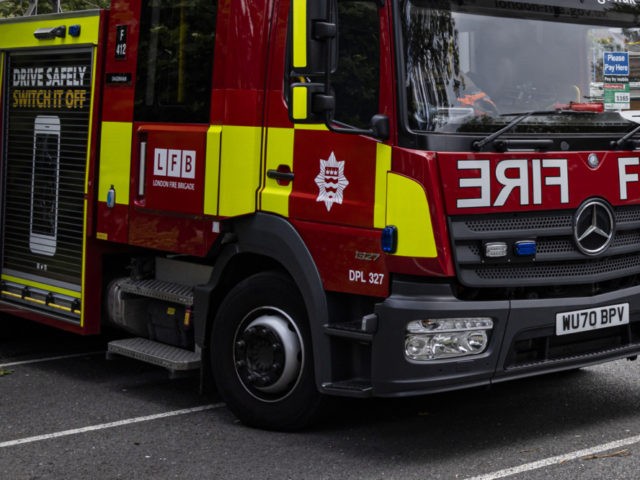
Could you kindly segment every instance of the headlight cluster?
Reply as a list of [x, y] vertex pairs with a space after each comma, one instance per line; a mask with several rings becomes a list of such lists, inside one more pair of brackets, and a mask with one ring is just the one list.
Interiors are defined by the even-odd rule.
[[422, 361], [476, 355], [485, 351], [488, 345], [489, 333], [493, 328], [493, 322], [490, 318], [480, 317], [478, 318], [455, 318], [416, 320], [407, 324], [405, 342], [405, 354], [408, 359]]

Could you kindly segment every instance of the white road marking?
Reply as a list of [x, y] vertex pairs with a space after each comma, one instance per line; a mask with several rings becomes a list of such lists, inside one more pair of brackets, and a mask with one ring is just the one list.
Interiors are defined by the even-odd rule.
[[207, 410], [216, 409], [224, 407], [225, 403], [217, 403], [215, 404], [210, 404], [152, 415], [138, 417], [111, 422], [74, 429], [62, 431], [3, 442], [0, 442], [0, 448], [12, 447], [13, 446], [41, 441], [67, 436], [117, 427], [182, 415], [190, 414]]
[[74, 354], [63, 355], [59, 356], [39, 358], [28, 360], [12, 362], [8, 363], [0, 364], [0, 368], [4, 368], [22, 365], [37, 363], [41, 363], [51, 361], [88, 356], [96, 355], [101, 354], [105, 354], [105, 351], [95, 351], [93, 352], [89, 352]]
[[510, 476], [566, 462], [575, 460], [592, 455], [597, 454], [635, 444], [640, 443], [640, 435], [634, 436], [572, 452], [509, 468], [482, 475], [467, 478], [466, 480], [493, 480]]

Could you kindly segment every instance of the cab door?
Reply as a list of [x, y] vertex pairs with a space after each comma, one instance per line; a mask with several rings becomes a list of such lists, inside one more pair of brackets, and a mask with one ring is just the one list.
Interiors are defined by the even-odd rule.
[[291, 216], [301, 221], [301, 230], [317, 261], [326, 289], [368, 295], [386, 295], [389, 277], [381, 255], [380, 230], [385, 224], [386, 176], [391, 167], [391, 148], [381, 139], [369, 134], [355, 134], [348, 131], [370, 129], [373, 116], [382, 113], [389, 115], [390, 109], [385, 90], [388, 85], [386, 74], [382, 72], [381, 66], [386, 24], [386, 9], [380, 6], [380, 2], [368, 0], [337, 0], [337, 33], [338, 43], [336, 69], [331, 75], [331, 88], [335, 96], [334, 126], [344, 129], [345, 133], [330, 131], [325, 127], [298, 125], [295, 132], [293, 170], [296, 176], [291, 199]]
[[131, 179], [132, 204], [130, 208], [129, 243], [137, 245], [186, 253], [202, 254], [205, 247], [204, 223], [192, 220], [204, 214], [206, 156], [209, 151], [219, 149], [220, 136], [214, 132], [210, 134], [210, 113], [217, 2], [209, 0], [198, 0], [187, 2], [175, 2], [171, 0], [147, 0], [142, 2], [135, 88]]
[[[336, 0], [338, 43], [336, 69], [331, 75], [331, 89], [335, 96], [334, 125], [343, 132], [332, 131], [323, 123], [296, 123], [291, 130], [271, 128], [268, 133], [265, 187], [262, 193], [262, 207], [288, 216], [301, 234], [317, 263], [326, 289], [353, 293], [384, 294], [387, 284], [380, 249], [380, 230], [385, 224], [386, 177], [391, 165], [391, 149], [387, 139], [376, 138], [371, 134], [353, 134], [370, 129], [373, 115], [384, 114], [391, 118], [392, 101], [389, 60], [388, 7], [372, 0]], [[307, 76], [291, 75], [294, 54], [290, 53], [285, 63], [285, 89], [292, 84], [324, 81], [324, 76], [314, 72]], [[279, 117], [273, 113], [283, 102], [272, 101], [271, 120]], [[293, 110], [291, 94], [285, 91], [289, 108]], [[296, 7], [301, 2], [283, 3], [287, 9]], [[286, 192], [287, 204], [278, 203]], [[381, 69], [382, 62], [386, 62], [387, 68]], [[293, 48], [289, 45], [285, 51], [291, 52]], [[290, 151], [285, 150], [284, 145], [289, 145]]]

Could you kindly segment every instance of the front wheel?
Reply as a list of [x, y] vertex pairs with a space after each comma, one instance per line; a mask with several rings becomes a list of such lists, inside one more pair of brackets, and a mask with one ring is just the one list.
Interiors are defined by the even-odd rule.
[[295, 430], [306, 426], [313, 421], [322, 408], [323, 397], [316, 389], [311, 345], [306, 310], [300, 294], [290, 278], [278, 272], [264, 272], [252, 276], [242, 281], [231, 290], [222, 302], [215, 318], [211, 338], [211, 364], [218, 390], [232, 412], [245, 424], [261, 428], [281, 430]]

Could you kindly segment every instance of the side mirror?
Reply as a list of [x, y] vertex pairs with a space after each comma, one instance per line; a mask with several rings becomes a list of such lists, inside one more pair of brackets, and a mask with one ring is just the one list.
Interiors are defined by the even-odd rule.
[[383, 140], [387, 140], [390, 135], [390, 131], [389, 118], [385, 115], [381, 114], [377, 114], [372, 117], [371, 122], [371, 132], [372, 136], [378, 139]]
[[333, 0], [292, 0], [290, 17], [291, 27], [291, 66], [293, 76], [312, 77], [326, 75], [327, 71], [335, 70], [337, 56], [336, 27], [336, 8]]
[[[290, 69], [289, 116], [292, 123], [301, 123], [324, 124], [332, 132], [369, 135], [385, 141], [389, 136], [389, 119], [384, 115], [374, 115], [368, 129], [341, 126], [340, 122], [335, 122], [336, 100], [331, 84], [331, 75], [337, 69], [338, 49], [337, 29], [338, 15], [337, 0], [291, 0], [290, 31]], [[383, 0], [378, 0], [379, 7], [384, 4]]]
[[326, 118], [326, 111], [333, 108], [321, 108], [318, 104], [318, 99], [325, 97], [324, 93], [326, 88], [325, 84], [321, 83], [293, 83], [290, 88], [289, 104], [290, 104], [289, 112], [290, 120], [294, 123], [324, 123]]

